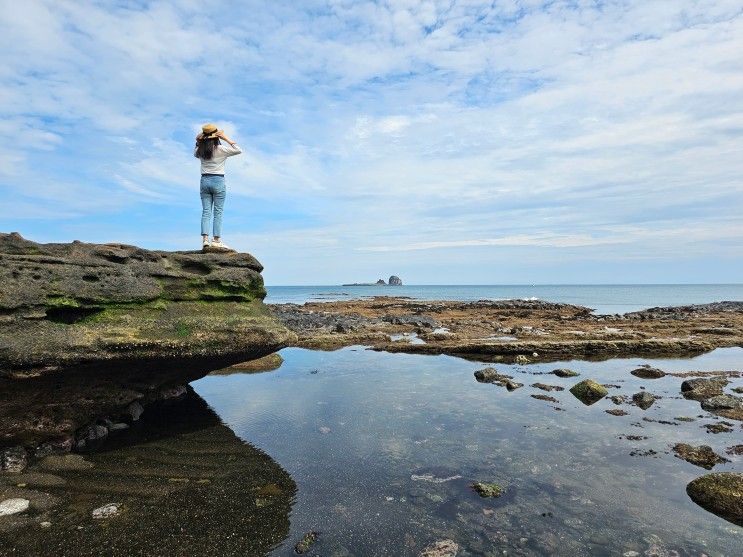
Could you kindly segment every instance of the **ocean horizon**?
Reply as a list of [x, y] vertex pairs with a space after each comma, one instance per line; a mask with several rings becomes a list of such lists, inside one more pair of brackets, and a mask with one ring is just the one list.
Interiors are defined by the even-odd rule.
[[597, 314], [620, 314], [655, 307], [677, 306], [727, 301], [743, 301], [743, 283], [725, 284], [619, 284], [499, 285], [406, 285], [398, 286], [376, 285], [267, 285], [266, 303], [273, 304], [352, 300], [375, 296], [401, 296], [422, 300], [455, 300], [464, 301], [517, 299], [528, 300], [539, 300], [591, 307]]

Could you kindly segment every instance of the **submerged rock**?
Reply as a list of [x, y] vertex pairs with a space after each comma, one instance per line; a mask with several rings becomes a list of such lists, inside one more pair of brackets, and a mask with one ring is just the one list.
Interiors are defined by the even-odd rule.
[[459, 551], [459, 547], [457, 543], [449, 539], [445, 539], [434, 542], [426, 547], [419, 553], [419, 557], [455, 557]]
[[637, 393], [633, 394], [632, 399], [635, 404], [642, 409], [645, 410], [649, 408], [655, 402], [656, 398], [653, 394], [646, 391], [642, 391]]
[[84, 450], [106, 439], [109, 433], [108, 428], [102, 425], [93, 424], [86, 427], [79, 431], [76, 436], [75, 448], [79, 450]]
[[696, 446], [698, 447], [683, 443], [679, 443], [673, 446], [673, 450], [676, 456], [690, 463], [708, 470], [712, 469], [718, 463], [728, 462], [728, 460], [715, 453], [711, 447], [706, 445]]
[[530, 396], [535, 399], [540, 400], [556, 403], [559, 403], [559, 400], [551, 396], [542, 394], [531, 394]]
[[92, 512], [92, 518], [98, 520], [110, 518], [118, 515], [120, 511], [120, 503], [110, 503], [95, 509]]
[[554, 391], [562, 391], [565, 389], [564, 388], [560, 386], [552, 385], [541, 383], [535, 383], [530, 386], [549, 392]]
[[629, 414], [629, 413], [621, 409], [609, 409], [604, 411], [607, 413], [616, 416], [624, 416]]
[[743, 455], [743, 444], [738, 444], [727, 448], [725, 452], [730, 455]]
[[590, 379], [587, 379], [575, 385], [569, 391], [579, 400], [586, 405], [591, 405], [607, 395], [608, 391], [604, 386]]
[[0, 517], [7, 516], [24, 512], [29, 509], [30, 501], [22, 498], [12, 498], [0, 501]]
[[659, 369], [647, 365], [638, 368], [630, 372], [634, 376], [644, 379], [655, 379], [664, 377], [666, 373]]
[[17, 446], [0, 450], [0, 470], [13, 473], [21, 473], [26, 469], [28, 462], [28, 456], [26, 451], [23, 447]]
[[564, 368], [560, 368], [552, 371], [550, 373], [562, 378], [566, 378], [578, 376], [580, 374], [570, 369]]
[[705, 509], [739, 526], [743, 526], [743, 473], [733, 472], [722, 472], [709, 474], [698, 478], [689, 483], [686, 489], [687, 493], [693, 501]]
[[474, 482], [471, 486], [480, 496], [485, 498], [492, 497], [500, 497], [503, 492], [503, 487], [496, 483], [478, 482]]
[[709, 433], [715, 434], [731, 432], [733, 430], [732, 425], [734, 424], [728, 422], [722, 421], [722, 422], [710, 424], [704, 424], [703, 426], [707, 431]]
[[306, 553], [319, 539], [319, 533], [314, 531], [310, 531], [304, 535], [300, 541], [296, 544], [294, 549], [296, 553], [301, 554]]
[[613, 404], [618, 405], [623, 404], [627, 400], [626, 396], [622, 395], [614, 395], [609, 398]]
[[509, 392], [517, 389], [523, 387], [523, 383], [519, 383], [511, 380], [507, 380], [505, 383], [505, 386]]
[[477, 381], [483, 383], [490, 383], [499, 385], [507, 388], [507, 390], [512, 391], [523, 386], [524, 384], [513, 381], [512, 376], [498, 373], [494, 368], [484, 368], [475, 372], [474, 375]]

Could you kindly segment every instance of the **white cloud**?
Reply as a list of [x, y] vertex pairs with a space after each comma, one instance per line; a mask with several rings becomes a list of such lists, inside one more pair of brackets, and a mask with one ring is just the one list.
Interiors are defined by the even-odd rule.
[[495, 251], [512, 247], [538, 259], [553, 248], [591, 258], [602, 248], [620, 256], [628, 246], [637, 254], [664, 250], [741, 256], [743, 189], [743, 18], [739, 2], [727, 0], [577, 3], [516, 0], [491, 4], [475, 1], [303, 2], [243, 3], [222, 11], [184, 0], [134, 7], [35, 1], [2, 13], [4, 64], [0, 71], [0, 133], [19, 137], [0, 154], [0, 184], [5, 192], [38, 200], [38, 218], [54, 218], [51, 203], [66, 215], [94, 214], [103, 208], [186, 203], [183, 192], [198, 189], [198, 163], [191, 155], [193, 137], [202, 122], [216, 120], [244, 148], [244, 155], [228, 160], [228, 188], [244, 198], [301, 208], [290, 223], [280, 219], [242, 237], [291, 255], [302, 242], [304, 253], [326, 261], [407, 251], [436, 252], [451, 258], [455, 248]]

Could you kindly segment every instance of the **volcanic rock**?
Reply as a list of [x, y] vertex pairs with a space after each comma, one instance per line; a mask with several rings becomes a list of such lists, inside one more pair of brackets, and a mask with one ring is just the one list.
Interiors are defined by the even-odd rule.
[[739, 526], [743, 526], [743, 473], [733, 472], [722, 472], [709, 474], [698, 478], [689, 483], [686, 489], [687, 493], [694, 502], [709, 511]]

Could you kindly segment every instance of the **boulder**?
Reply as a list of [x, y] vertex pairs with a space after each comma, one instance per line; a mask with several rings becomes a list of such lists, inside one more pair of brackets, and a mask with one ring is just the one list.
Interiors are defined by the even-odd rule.
[[702, 400], [701, 405], [704, 410], [712, 411], [729, 410], [743, 408], [743, 399], [732, 395], [721, 394]]
[[639, 407], [644, 410], [648, 409], [655, 402], [656, 398], [653, 394], [646, 391], [640, 391], [640, 392], [633, 394], [632, 397], [633, 402]]
[[389, 277], [388, 281], [388, 285], [393, 286], [400, 286], [403, 284], [401, 280], [398, 276], [393, 275]]
[[570, 392], [585, 405], [591, 405], [607, 395], [608, 391], [604, 386], [590, 379], [587, 379], [575, 385], [570, 390]]
[[673, 450], [676, 456], [690, 463], [708, 470], [712, 469], [718, 463], [728, 462], [728, 459], [720, 456], [709, 446], [703, 445], [697, 447], [683, 443], [679, 443], [673, 446]]
[[667, 374], [659, 369], [646, 365], [638, 368], [630, 372], [634, 376], [644, 379], [655, 379], [663, 377]]
[[743, 526], [743, 473], [735, 472], [724, 472], [722, 473], [712, 473], [698, 478], [689, 483], [686, 489], [687, 493], [693, 501], [708, 511], [717, 515], [739, 526]]
[[700, 401], [714, 396], [723, 394], [723, 388], [729, 384], [729, 380], [722, 378], [698, 378], [683, 381], [681, 385], [681, 392], [685, 398]]

